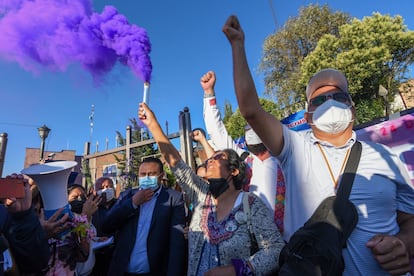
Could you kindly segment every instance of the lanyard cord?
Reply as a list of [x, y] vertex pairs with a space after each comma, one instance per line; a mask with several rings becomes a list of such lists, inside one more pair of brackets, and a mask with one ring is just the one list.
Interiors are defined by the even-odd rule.
[[325, 153], [323, 149], [319, 143], [317, 144], [324, 158], [325, 162], [327, 166], [333, 182], [335, 190], [337, 189], [338, 182], [339, 176], [343, 173], [345, 165], [349, 157], [350, 152], [350, 148], [348, 148], [348, 149], [345, 156], [341, 166], [341, 168], [337, 178], [335, 179], [332, 169]]

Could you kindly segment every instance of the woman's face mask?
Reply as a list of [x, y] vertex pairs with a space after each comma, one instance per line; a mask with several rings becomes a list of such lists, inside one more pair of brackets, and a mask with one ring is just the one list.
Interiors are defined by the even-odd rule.
[[106, 198], [106, 201], [111, 201], [115, 196], [115, 192], [113, 188], [106, 188], [101, 190], [100, 190], [96, 193], [99, 195], [105, 194]]
[[86, 199], [87, 198], [79, 197], [77, 199], [73, 200], [70, 202], [69, 203], [71, 207], [71, 211], [75, 213], [80, 214], [82, 213], [83, 204], [85, 203]]
[[345, 130], [353, 120], [352, 115], [351, 106], [349, 106], [344, 103], [339, 102], [332, 99], [329, 99], [319, 106], [312, 112], [307, 112], [313, 114], [312, 121], [311, 125], [313, 125], [322, 131], [328, 133], [332, 134], [336, 134], [341, 132]]
[[150, 189], [154, 191], [158, 188], [158, 177], [160, 176], [146, 176], [144, 177], [139, 177], [139, 188], [144, 189]]
[[216, 198], [217, 198], [229, 188], [229, 186], [228, 179], [232, 177], [232, 175], [228, 175], [230, 176], [226, 179], [227, 178], [210, 178], [208, 179], [209, 185], [209, 190], [213, 197]]

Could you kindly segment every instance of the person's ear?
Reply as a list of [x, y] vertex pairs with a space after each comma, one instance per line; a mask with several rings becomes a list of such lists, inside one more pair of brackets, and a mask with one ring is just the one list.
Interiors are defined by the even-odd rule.
[[231, 174], [232, 176], [236, 176], [240, 173], [239, 169], [233, 169]]
[[353, 119], [356, 119], [356, 109], [355, 104], [356, 103], [352, 102], [351, 111], [352, 111]]
[[308, 124], [312, 123], [312, 117], [311, 113], [310, 113], [306, 111], [304, 114], [304, 118]]

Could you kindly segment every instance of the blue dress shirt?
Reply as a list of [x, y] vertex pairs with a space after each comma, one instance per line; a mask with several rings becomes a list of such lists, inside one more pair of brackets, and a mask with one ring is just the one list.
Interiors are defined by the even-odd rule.
[[131, 253], [128, 268], [128, 272], [137, 274], [150, 273], [150, 270], [147, 252], [147, 240], [149, 232], [154, 209], [156, 201], [160, 193], [160, 189], [159, 187], [151, 199], [140, 206], [140, 212], [135, 243], [135, 244]]

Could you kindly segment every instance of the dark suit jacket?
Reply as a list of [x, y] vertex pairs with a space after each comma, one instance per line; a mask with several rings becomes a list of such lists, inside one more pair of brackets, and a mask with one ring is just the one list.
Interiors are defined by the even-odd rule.
[[[167, 275], [176, 276], [185, 275], [187, 261], [185, 257], [186, 247], [183, 231], [183, 226], [185, 223], [185, 214], [184, 203], [182, 193], [162, 187], [155, 205], [147, 240], [147, 250], [151, 275]], [[129, 189], [121, 194], [117, 201], [104, 218], [102, 230], [106, 233], [115, 233], [115, 247], [108, 275], [121, 275], [127, 271], [130, 256], [134, 246], [136, 238], [140, 207], [134, 209], [132, 202], [132, 196], [139, 190], [135, 189]]]

